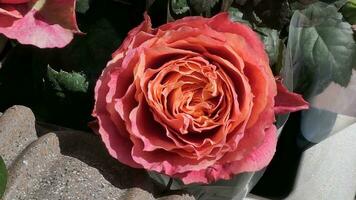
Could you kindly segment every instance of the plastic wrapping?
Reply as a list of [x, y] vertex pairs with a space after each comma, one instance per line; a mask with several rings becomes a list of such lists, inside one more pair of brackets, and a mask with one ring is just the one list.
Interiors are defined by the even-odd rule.
[[[352, 37], [352, 32], [348, 24], [344, 23], [338, 17], [326, 17], [314, 22], [312, 14], [308, 13], [304, 14], [296, 13], [291, 20], [287, 50], [285, 54], [284, 73], [288, 75], [286, 79], [286, 83], [289, 88], [303, 94], [306, 99], [310, 104], [310, 109], [302, 111], [300, 123], [300, 135], [299, 139], [302, 138], [301, 148], [316, 144], [327, 138], [336, 132], [335, 129], [344, 128], [352, 122], [356, 121], [356, 71], [352, 69], [356, 67], [354, 51], [347, 51], [347, 49], [355, 48], [354, 44], [341, 45], [344, 41], [338, 38], [331, 38], [323, 32], [333, 25], [338, 26], [341, 31], [348, 37]], [[326, 48], [323, 53], [322, 51], [313, 49], [318, 45]], [[339, 59], [346, 63], [338, 63]]]

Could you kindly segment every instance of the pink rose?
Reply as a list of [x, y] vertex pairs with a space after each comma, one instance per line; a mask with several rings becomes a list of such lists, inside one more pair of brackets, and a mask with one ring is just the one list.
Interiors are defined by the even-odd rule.
[[42, 48], [64, 47], [66, 45], [73, 39], [73, 33], [80, 33], [76, 23], [75, 10], [75, 0], [0, 0], [0, 32], [9, 38], [18, 40], [21, 44], [30, 44]]
[[276, 143], [276, 128], [274, 124], [276, 114], [308, 108], [307, 104], [300, 95], [288, 92], [280, 82], [276, 81], [269, 66], [269, 61], [259, 37], [248, 27], [242, 24], [231, 22], [226, 12], [209, 19], [200, 17], [189, 17], [152, 29], [149, 17], [145, 15], [145, 21], [136, 28], [129, 32], [128, 36], [116, 52], [97, 82], [95, 93], [96, 104], [93, 113], [99, 123], [99, 133], [110, 154], [121, 162], [135, 168], [143, 168], [179, 178], [186, 184], [195, 182], [207, 183], [222, 179], [229, 179], [235, 174], [260, 170], [269, 163], [275, 151]]

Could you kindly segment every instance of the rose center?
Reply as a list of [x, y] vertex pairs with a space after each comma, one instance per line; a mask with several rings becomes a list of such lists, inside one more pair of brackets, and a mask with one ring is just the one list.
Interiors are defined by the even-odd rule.
[[159, 69], [153, 79], [148, 82], [148, 95], [154, 105], [151, 107], [168, 119], [183, 119], [185, 127], [180, 129], [181, 133], [196, 132], [203, 132], [217, 127], [223, 125], [223, 121], [227, 114], [226, 104], [232, 95], [225, 91], [229, 89], [223, 78], [220, 69], [215, 65], [200, 57], [195, 57], [191, 58], [187, 58], [168, 63]]

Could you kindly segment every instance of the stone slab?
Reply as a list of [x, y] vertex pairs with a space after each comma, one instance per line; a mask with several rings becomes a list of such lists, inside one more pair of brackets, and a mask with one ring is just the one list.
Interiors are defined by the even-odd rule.
[[5, 162], [7, 167], [9, 167], [20, 153], [31, 143], [37, 139], [35, 127], [35, 118], [31, 110], [23, 106], [13, 106], [6, 111], [0, 118], [0, 154], [3, 158]]
[[41, 132], [42, 137], [37, 138], [35, 127], [35, 119], [31, 111], [27, 108], [20, 106], [16, 106], [7, 110], [0, 118], [0, 155], [4, 156], [9, 175], [9, 179], [3, 200], [11, 200], [15, 199], [22, 200], [40, 200], [85, 199], [89, 200], [108, 199], [133, 200], [153, 200], [157, 199], [166, 200], [193, 200], [194, 198], [185, 194], [164, 196], [159, 198], [159, 194], [163, 189], [155, 185], [144, 170], [133, 169], [121, 164], [109, 155], [99, 137], [93, 134], [70, 130], [53, 132], [45, 134]]

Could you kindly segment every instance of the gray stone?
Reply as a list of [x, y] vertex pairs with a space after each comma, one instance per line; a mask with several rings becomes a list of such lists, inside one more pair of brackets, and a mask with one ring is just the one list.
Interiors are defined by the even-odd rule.
[[175, 195], [165, 196], [158, 199], [159, 200], [190, 200], [195, 199], [191, 196], [186, 194], [181, 194], [183, 195]]
[[16, 158], [22, 151], [25, 148], [31, 143], [37, 139], [35, 127], [35, 118], [33, 114], [30, 109], [23, 106], [13, 106], [6, 111], [0, 118], [0, 154], [3, 158], [8, 168]]
[[[146, 177], [144, 171], [130, 169], [111, 159], [101, 146], [99, 138], [95, 136], [83, 133], [74, 132], [70, 133], [66, 132], [60, 133], [50, 133], [43, 136], [29, 146], [17, 160], [16, 164], [9, 171], [10, 175], [8, 189], [5, 195], [5, 199], [118, 199], [124, 196], [126, 192], [130, 192], [130, 187], [141, 187], [149, 191], [153, 190], [152, 186]], [[137, 192], [137, 194], [148, 196], [152, 195], [147, 192]]]
[[28, 109], [20, 106], [15, 106], [4, 113], [0, 118], [0, 139], [1, 143], [0, 154], [4, 156], [9, 174], [9, 179], [3, 200], [24, 199], [54, 200], [65, 199], [94, 199], [151, 200], [159, 199], [164, 200], [189, 200], [194, 198], [188, 195], [174, 195], [158, 198], [158, 193], [163, 190], [155, 185], [144, 170], [133, 169], [121, 164], [110, 156], [107, 152], [99, 137], [93, 134], [69, 130], [55, 132], [44, 134], [45, 129], [37, 129], [42, 131], [41, 136], [38, 140], [34, 130], [35, 122], [32, 112]]

